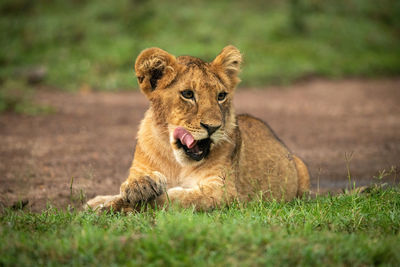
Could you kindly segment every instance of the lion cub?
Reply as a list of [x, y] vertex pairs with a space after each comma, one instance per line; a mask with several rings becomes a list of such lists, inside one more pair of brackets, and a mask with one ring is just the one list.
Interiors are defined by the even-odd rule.
[[194, 207], [199, 210], [207, 210], [229, 203], [234, 200], [247, 201], [260, 196], [268, 199], [289, 200], [297, 196], [301, 196], [309, 190], [309, 176], [307, 168], [301, 159], [292, 154], [276, 137], [266, 123], [249, 115], [236, 116], [232, 105], [235, 88], [239, 81], [238, 75], [242, 61], [242, 57], [238, 49], [228, 45], [210, 64], [192, 56], [176, 57], [158, 48], [150, 48], [141, 52], [135, 63], [135, 70], [141, 90], [150, 102], [150, 107], [147, 111], [138, 131], [136, 150], [128, 179], [120, 186], [120, 195], [110, 196], [99, 196], [86, 203], [89, 208], [104, 210], [112, 208], [117, 211], [125, 211], [133, 209], [140, 203], [151, 203], [159, 206], [172, 202], [184, 207]]

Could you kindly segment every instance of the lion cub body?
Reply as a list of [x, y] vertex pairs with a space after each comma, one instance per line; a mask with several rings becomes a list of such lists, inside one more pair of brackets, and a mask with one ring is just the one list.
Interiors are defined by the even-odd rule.
[[309, 177], [307, 168], [303, 162], [289, 151], [276, 137], [270, 128], [260, 120], [248, 115], [235, 116], [232, 101], [235, 87], [239, 81], [238, 76], [241, 60], [240, 52], [232, 46], [228, 46], [210, 63], [206, 63], [196, 58], [186, 56], [177, 58], [158, 48], [147, 49], [139, 55], [135, 65], [135, 69], [141, 89], [150, 101], [150, 106], [139, 128], [137, 144], [133, 162], [127, 180], [121, 185], [120, 194], [113, 196], [99, 196], [89, 201], [88, 206], [94, 208], [121, 210], [130, 210], [142, 203], [154, 203], [161, 205], [176, 203], [184, 207], [194, 207], [200, 210], [205, 210], [228, 204], [234, 200], [247, 201], [257, 197], [269, 199], [288, 200], [301, 195], [309, 190]]

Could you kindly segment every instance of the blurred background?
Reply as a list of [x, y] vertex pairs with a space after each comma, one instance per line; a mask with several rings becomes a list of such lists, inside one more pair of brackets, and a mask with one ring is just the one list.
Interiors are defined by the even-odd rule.
[[394, 0], [295, 0], [201, 1], [123, 0], [119, 1], [71, 0], [0, 0], [0, 80], [2, 88], [15, 86], [15, 80], [50, 86], [55, 90], [77, 91], [83, 86], [95, 90], [124, 90], [138, 87], [133, 72], [134, 59], [143, 48], [156, 46], [176, 55], [192, 55], [211, 61], [223, 47], [229, 44], [237, 46], [244, 53], [245, 59], [241, 87], [287, 84], [310, 77], [325, 77], [329, 78], [385, 76], [400, 74], [400, 1]]

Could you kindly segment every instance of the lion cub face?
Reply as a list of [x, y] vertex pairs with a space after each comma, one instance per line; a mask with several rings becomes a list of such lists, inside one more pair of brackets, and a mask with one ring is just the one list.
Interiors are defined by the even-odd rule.
[[136, 60], [135, 69], [139, 84], [142, 91], [150, 101], [156, 127], [160, 129], [161, 137], [168, 140], [174, 153], [176, 160], [182, 165], [189, 165], [198, 163], [206, 159], [209, 154], [213, 153], [213, 149], [224, 142], [229, 142], [229, 137], [235, 127], [234, 114], [232, 103], [232, 99], [235, 87], [239, 81], [237, 75], [240, 69], [241, 54], [234, 46], [227, 46], [212, 62], [207, 63], [197, 58], [186, 56], [176, 57], [158, 48], [145, 49]]

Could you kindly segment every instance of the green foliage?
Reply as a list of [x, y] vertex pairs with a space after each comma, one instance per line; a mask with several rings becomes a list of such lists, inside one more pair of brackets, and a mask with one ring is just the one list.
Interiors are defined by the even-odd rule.
[[400, 2], [389, 0], [376, 1], [370, 0], [351, 0], [329, 1], [307, 0], [267, 1], [184, 1], [180, 0], [166, 1], [145, 0], [100, 1], [90, 0], [59, 1], [3, 0], [0, 4], [0, 79], [19, 79], [17, 74], [19, 69], [37, 65], [45, 66], [48, 70], [44, 83], [72, 90], [76, 90], [85, 83], [96, 89], [111, 90], [137, 87], [133, 72], [134, 59], [143, 48], [157, 46], [177, 55], [190, 54], [211, 61], [224, 46], [231, 44], [238, 46], [245, 56], [245, 66], [242, 75], [243, 85], [255, 86], [276, 83], [286, 83], [312, 75], [331, 77], [396, 75], [400, 74]]
[[109, 265], [113, 264], [130, 265], [188, 265], [192, 266], [227, 265], [279, 265], [308, 265], [398, 265], [400, 261], [400, 192], [398, 186], [384, 190], [377, 186], [365, 194], [352, 193], [334, 196], [320, 196], [314, 199], [296, 200], [288, 203], [270, 202], [254, 202], [246, 205], [238, 203], [228, 208], [207, 213], [202, 213], [179, 209], [151, 211], [127, 215], [115, 214], [105, 214], [99, 215], [89, 212], [65, 212], [51, 208], [39, 214], [7, 210], [0, 218], [0, 266], [17, 265]]

